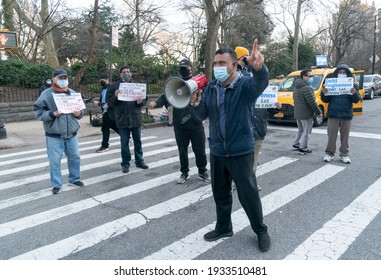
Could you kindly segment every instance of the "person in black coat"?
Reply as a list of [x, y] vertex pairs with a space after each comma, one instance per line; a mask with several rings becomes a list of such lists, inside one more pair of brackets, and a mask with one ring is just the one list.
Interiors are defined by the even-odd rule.
[[134, 145], [135, 161], [136, 167], [144, 169], [150, 168], [144, 163], [141, 138], [142, 115], [141, 108], [146, 104], [146, 99], [137, 98], [135, 101], [124, 101], [117, 99], [120, 93], [119, 88], [121, 83], [133, 83], [131, 70], [129, 66], [122, 66], [120, 69], [121, 80], [111, 84], [107, 91], [106, 101], [109, 106], [110, 118], [115, 118], [116, 126], [118, 129], [121, 140], [122, 173], [128, 173], [130, 165], [131, 155], [129, 147], [129, 143], [130, 135], [132, 134]]
[[[173, 107], [173, 123], [176, 141], [178, 148], [180, 160], [180, 168], [181, 174], [177, 182], [180, 184], [184, 184], [189, 177], [188, 171], [189, 173], [188, 147], [190, 142], [192, 143], [192, 147], [196, 160], [196, 164], [198, 168], [198, 175], [199, 179], [210, 182], [206, 166], [207, 165], [207, 161], [205, 149], [205, 141], [206, 139], [202, 120], [195, 115], [194, 109], [191, 105], [181, 109]], [[192, 68], [192, 64], [188, 59], [184, 59], [179, 62], [179, 69], [180, 77], [185, 81], [190, 79], [193, 77]], [[157, 108], [164, 106], [169, 107], [170, 105], [164, 93], [154, 101], [150, 102], [149, 107], [150, 109]]]
[[51, 78], [47, 78], [45, 81], [45, 83], [40, 87], [39, 92], [39, 97], [43, 91], [51, 87], [52, 86], [52, 82]]
[[112, 129], [116, 132], [119, 133], [115, 121], [115, 117], [110, 117], [110, 114], [108, 110], [108, 104], [106, 101], [106, 97], [107, 91], [109, 84], [109, 79], [107, 73], [103, 73], [98, 76], [99, 82], [102, 87], [100, 94], [99, 100], [94, 100], [94, 104], [101, 107], [102, 111], [102, 129], [101, 127], [102, 135], [102, 140], [101, 147], [95, 151], [98, 153], [101, 153], [107, 151], [108, 151], [110, 134], [110, 129]]

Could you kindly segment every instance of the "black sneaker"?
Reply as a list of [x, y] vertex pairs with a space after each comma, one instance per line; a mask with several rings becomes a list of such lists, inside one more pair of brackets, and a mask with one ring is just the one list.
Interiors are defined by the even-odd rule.
[[297, 151], [295, 150], [299, 150], [300, 146], [299, 148], [299, 145], [293, 145], [292, 144], [293, 150]]
[[123, 166], [122, 169], [122, 173], [129, 173], [129, 167], [127, 166]]
[[204, 235], [204, 239], [209, 242], [218, 240], [218, 239], [226, 237], [231, 237], [233, 235], [233, 231], [232, 231], [225, 233], [218, 233], [218, 232], [214, 230], [209, 232]]
[[55, 194], [59, 194], [61, 192], [61, 188], [54, 188], [56, 187], [52, 188], [52, 193]]
[[135, 166], [142, 169], [148, 169], [149, 168], [148, 165], [147, 166], [144, 162], [138, 165]]
[[110, 150], [106, 147], [101, 146], [100, 148], [95, 151], [98, 153], [102, 153], [107, 151]]
[[177, 183], [181, 184], [185, 183], [188, 178], [189, 178], [189, 174], [187, 173], [182, 173], [180, 177], [177, 181]]
[[265, 233], [265, 234], [258, 235], [258, 246], [260, 251], [265, 252], [269, 250], [270, 246], [270, 238], [268, 234], [269, 233]]
[[211, 180], [209, 178], [208, 172], [206, 171], [202, 173], [198, 173], [198, 177], [199, 179], [209, 183]]
[[69, 183], [69, 185], [78, 186], [79, 187], [83, 187], [84, 185], [84, 183], [78, 180], [79, 181], [77, 181], [73, 183]]
[[298, 149], [299, 153], [299, 154], [306, 155], [307, 154], [312, 153], [312, 151], [308, 149]]

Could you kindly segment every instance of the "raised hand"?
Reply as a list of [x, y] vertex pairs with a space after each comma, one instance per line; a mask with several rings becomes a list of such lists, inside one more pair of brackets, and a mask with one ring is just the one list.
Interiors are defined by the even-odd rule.
[[251, 52], [249, 56], [247, 56], [247, 60], [253, 67], [255, 71], [259, 71], [261, 70], [264, 63], [264, 57], [260, 52], [258, 49], [258, 41], [256, 38], [253, 43], [253, 47]]

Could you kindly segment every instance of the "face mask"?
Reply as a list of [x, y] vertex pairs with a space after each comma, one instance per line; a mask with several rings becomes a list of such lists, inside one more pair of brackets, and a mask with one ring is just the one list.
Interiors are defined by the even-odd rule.
[[46, 84], [50, 85], [52, 83], [51, 80], [47, 80], [49, 81], [46, 81]]
[[190, 76], [190, 70], [184, 67], [181, 67], [179, 70], [180, 76], [184, 78], [186, 78]]
[[311, 77], [308, 79], [308, 83], [311, 85], [313, 82], [313, 77]]
[[213, 69], [215, 78], [219, 81], [222, 82], [226, 81], [229, 77], [230, 75], [227, 71], [227, 67], [229, 67], [232, 63], [227, 66], [218, 67], [214, 67]]
[[67, 87], [69, 83], [68, 80], [57, 80], [56, 83], [58, 87], [63, 88]]
[[347, 74], [338, 74], [338, 78], [346, 78], [347, 76]]
[[104, 81], [100, 81], [100, 85], [103, 87], [107, 85], [108, 84]]
[[131, 80], [132, 75], [130, 74], [122, 74], [121, 77], [124, 82], [130, 82]]

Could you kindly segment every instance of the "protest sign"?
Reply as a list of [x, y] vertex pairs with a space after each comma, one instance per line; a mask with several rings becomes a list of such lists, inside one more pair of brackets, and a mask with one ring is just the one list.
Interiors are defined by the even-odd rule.
[[119, 90], [118, 100], [125, 101], [134, 101], [138, 98], [145, 99], [146, 97], [146, 84], [136, 83], [120, 83]]
[[278, 90], [278, 86], [270, 85], [264, 90], [264, 91], [257, 99], [255, 104], [255, 108], [266, 108], [264, 109], [271, 108], [275, 108], [276, 106]]
[[56, 105], [58, 110], [64, 114], [67, 114], [75, 112], [73, 111], [78, 111], [86, 108], [81, 95], [80, 93], [72, 93], [69, 95], [65, 93], [54, 93], [53, 96]]
[[328, 90], [328, 92], [324, 94], [327, 96], [337, 95], [350, 94], [350, 89], [354, 87], [354, 82], [352, 77], [349, 77], [345, 78], [327, 78], [325, 81], [325, 86]]

